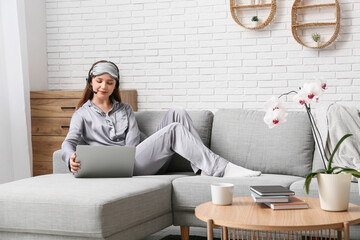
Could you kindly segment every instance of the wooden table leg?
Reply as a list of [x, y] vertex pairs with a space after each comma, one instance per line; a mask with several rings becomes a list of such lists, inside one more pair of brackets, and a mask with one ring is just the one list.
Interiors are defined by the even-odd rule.
[[342, 230], [337, 230], [337, 240], [341, 240], [342, 238]]
[[211, 219], [210, 218], [207, 222], [207, 240], [213, 240], [213, 220]]
[[189, 226], [180, 226], [181, 232], [181, 240], [189, 240]]
[[349, 226], [349, 222], [344, 222], [344, 240], [349, 240], [350, 239]]
[[224, 226], [225, 227], [221, 227], [223, 228], [222, 234], [223, 232], [223, 238], [224, 240], [228, 240], [228, 228]]

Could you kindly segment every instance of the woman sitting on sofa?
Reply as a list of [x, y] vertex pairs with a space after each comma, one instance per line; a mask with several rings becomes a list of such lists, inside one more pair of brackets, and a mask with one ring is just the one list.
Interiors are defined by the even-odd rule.
[[233, 164], [218, 155], [215, 154], [204, 145], [191, 120], [186, 111], [179, 109], [171, 109], [166, 114], [158, 127], [157, 132], [150, 136], [140, 143], [140, 133], [131, 105], [121, 102], [119, 87], [119, 71], [117, 66], [113, 62], [103, 60], [94, 63], [89, 71], [85, 88], [77, 110], [72, 117], [69, 131], [62, 145], [62, 157], [72, 173], [76, 173], [80, 166], [80, 162], [76, 160], [76, 145], [82, 140], [91, 145], [103, 145], [136, 146], [136, 151], [134, 171], [134, 175], [147, 175], [156, 174], [160, 169], [171, 157], [175, 152], [191, 162], [192, 167], [195, 173], [201, 168], [203, 175], [222, 177], [255, 176], [259, 176], [262, 172], [252, 171]]

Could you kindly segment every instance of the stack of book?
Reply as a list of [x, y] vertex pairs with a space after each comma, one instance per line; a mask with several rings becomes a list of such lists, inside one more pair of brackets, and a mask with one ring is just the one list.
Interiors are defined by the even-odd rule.
[[268, 206], [273, 209], [301, 209], [308, 208], [308, 204], [304, 201], [294, 196], [295, 194], [294, 192], [282, 186], [278, 185], [263, 185], [259, 186], [250, 186], [251, 195], [255, 203], [262, 203]]

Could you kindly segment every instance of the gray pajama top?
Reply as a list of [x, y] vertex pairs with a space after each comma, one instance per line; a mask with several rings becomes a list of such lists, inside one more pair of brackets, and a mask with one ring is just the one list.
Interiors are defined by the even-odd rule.
[[120, 103], [114, 100], [112, 108], [106, 114], [96, 105], [90, 100], [89, 100], [73, 114], [70, 125], [69, 131], [62, 145], [62, 158], [69, 167], [69, 161], [70, 157], [76, 150], [76, 146], [82, 141], [90, 145], [104, 145], [135, 146], [140, 143], [140, 132], [132, 109], [130, 105], [125, 103]]

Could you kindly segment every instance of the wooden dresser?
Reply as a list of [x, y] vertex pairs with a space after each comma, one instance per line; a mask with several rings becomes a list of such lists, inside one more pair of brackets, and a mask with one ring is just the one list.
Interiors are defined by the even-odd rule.
[[[52, 164], [52, 155], [54, 151], [61, 149], [61, 145], [68, 131], [71, 118], [82, 95], [82, 91], [33, 91], [30, 93], [31, 115], [31, 125], [33, 156], [33, 174], [34, 176], [52, 173], [53, 169]], [[134, 111], [137, 111], [137, 94], [136, 90], [121, 90], [121, 96], [122, 102], [130, 103]]]

